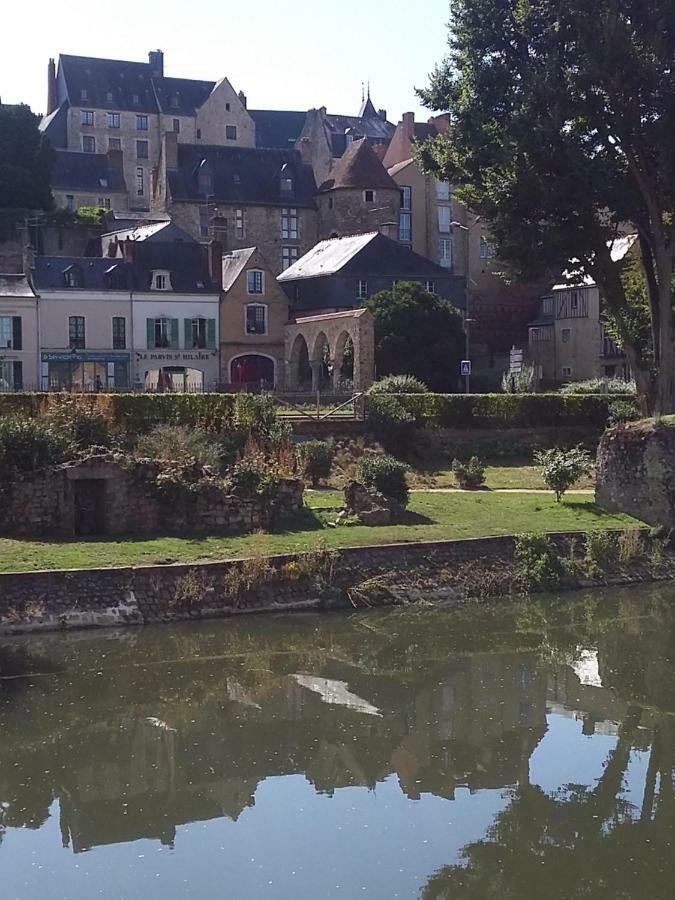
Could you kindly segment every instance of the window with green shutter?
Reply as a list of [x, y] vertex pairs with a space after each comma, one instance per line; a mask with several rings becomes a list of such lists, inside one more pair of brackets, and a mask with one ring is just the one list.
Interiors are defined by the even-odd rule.
[[216, 349], [216, 319], [207, 319], [207, 345], [208, 349]]
[[176, 350], [180, 348], [179, 335], [179, 319], [170, 319], [170, 348]]

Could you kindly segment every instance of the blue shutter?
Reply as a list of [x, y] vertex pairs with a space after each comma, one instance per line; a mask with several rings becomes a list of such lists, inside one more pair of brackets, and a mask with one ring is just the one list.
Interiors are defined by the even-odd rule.
[[170, 319], [170, 347], [175, 350], [179, 349], [179, 319]]
[[207, 349], [216, 349], [216, 319], [207, 319]]

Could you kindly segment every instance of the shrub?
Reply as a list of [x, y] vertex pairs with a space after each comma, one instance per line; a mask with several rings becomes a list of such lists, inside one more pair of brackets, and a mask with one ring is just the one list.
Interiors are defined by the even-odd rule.
[[515, 558], [521, 567], [523, 577], [528, 586], [546, 589], [555, 587], [559, 585], [563, 571], [563, 567], [556, 548], [546, 535], [524, 534], [516, 537]]
[[619, 554], [617, 535], [606, 531], [597, 531], [586, 534], [586, 549], [585, 560], [587, 568], [590, 574], [611, 567], [616, 561]]
[[206, 466], [216, 469], [220, 467], [221, 459], [218, 439], [208, 433], [198, 429], [190, 429], [181, 425], [157, 425], [147, 434], [141, 436], [138, 441], [136, 451], [138, 456], [184, 465], [193, 462], [200, 466]]
[[468, 489], [474, 489], [479, 487], [485, 483], [485, 466], [477, 456], [472, 456], [467, 463], [463, 463], [458, 459], [454, 459], [452, 463], [452, 471], [455, 479], [461, 488]]
[[0, 420], [0, 480], [8, 480], [21, 473], [35, 472], [63, 462], [74, 457], [77, 449], [69, 434], [51, 423], [42, 420], [15, 417]]
[[636, 396], [636, 387], [635, 382], [622, 380], [617, 378], [610, 378], [604, 377], [575, 382], [570, 383], [561, 388], [560, 393], [565, 396], [576, 395], [609, 394], [615, 395]]
[[588, 451], [580, 447], [576, 447], [568, 450], [560, 449], [551, 449], [535, 453], [535, 461], [542, 466], [542, 476], [547, 487], [555, 492], [556, 503], [560, 501], [565, 492], [577, 482], [581, 476], [589, 472], [592, 465], [592, 458]]
[[312, 440], [300, 444], [297, 449], [298, 457], [305, 475], [313, 486], [317, 486], [321, 481], [330, 475], [334, 454], [332, 446], [325, 441], [317, 440]]
[[87, 403], [81, 398], [73, 396], [66, 396], [49, 408], [45, 419], [52, 423], [58, 428], [63, 429], [70, 434], [78, 448], [85, 449], [92, 447], [99, 447], [108, 448], [113, 444], [113, 438], [109, 419], [95, 403]]
[[419, 379], [411, 375], [390, 375], [383, 378], [372, 386], [369, 391], [370, 395], [385, 394], [425, 394], [429, 392], [427, 385]]
[[374, 488], [386, 497], [394, 500], [403, 506], [407, 505], [409, 498], [409, 490], [406, 476], [408, 468], [405, 464], [390, 456], [364, 458], [359, 465], [359, 477], [366, 485]]
[[636, 420], [640, 418], [640, 414], [635, 402], [628, 399], [618, 399], [613, 401], [609, 404], [608, 411], [608, 421], [609, 425], [617, 425]]
[[229, 477], [233, 487], [239, 492], [247, 496], [257, 496], [272, 499], [276, 496], [279, 485], [279, 477], [275, 471], [265, 465], [262, 461], [255, 459], [241, 461], [231, 468]]
[[409, 447], [416, 427], [416, 420], [414, 415], [407, 411], [400, 401], [398, 396], [382, 393], [368, 398], [367, 409], [367, 419], [368, 425], [374, 437], [388, 450], [396, 449], [403, 452]]
[[521, 371], [516, 373], [506, 372], [503, 374], [501, 383], [502, 391], [506, 393], [517, 394], [531, 393], [536, 390], [537, 382], [535, 367], [531, 365], [523, 365]]
[[234, 410], [234, 416], [236, 425], [254, 436], [267, 437], [277, 422], [277, 411], [273, 397], [268, 394], [254, 394], [241, 392], [236, 395]]

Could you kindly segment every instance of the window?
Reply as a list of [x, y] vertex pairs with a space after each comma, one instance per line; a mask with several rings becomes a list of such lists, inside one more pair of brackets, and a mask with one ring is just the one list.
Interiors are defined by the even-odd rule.
[[93, 126], [95, 123], [95, 115], [93, 110], [81, 110], [81, 124], [87, 126]]
[[75, 210], [75, 200], [74, 195], [66, 195], [66, 209], [71, 212]]
[[86, 88], [82, 88], [81, 91], [81, 98], [82, 100], [86, 100], [88, 99], [88, 95], [87, 90]]
[[226, 125], [225, 132], [226, 140], [230, 140], [237, 141], [237, 126], [231, 125]]
[[73, 265], [68, 267], [64, 271], [64, 282], [66, 287], [71, 288], [78, 288], [82, 287], [82, 273], [79, 266]]
[[235, 234], [238, 239], [243, 239], [245, 236], [245, 232], [244, 209], [235, 209]]
[[108, 128], [120, 128], [120, 114], [116, 112], [108, 112]]
[[[195, 318], [190, 321], [189, 347], [203, 349], [207, 347], [207, 320], [204, 318]], [[186, 347], [188, 344], [186, 340]]]
[[151, 345], [155, 348], [169, 348], [171, 345], [171, 320], [166, 318], [159, 318], [152, 320], [148, 320], [152, 325], [151, 329], [152, 333], [151, 337], [155, 342]]
[[246, 306], [246, 334], [251, 335], [265, 335], [267, 332], [267, 307], [261, 304], [250, 304]]
[[142, 159], [148, 159], [149, 155], [149, 142], [145, 140], [136, 140], [136, 152], [137, 158]]
[[139, 103], [139, 95], [135, 93], [133, 94], [132, 95], [132, 101], [133, 105], [138, 105]]
[[179, 98], [177, 94], [172, 94], [170, 103], [172, 108], [177, 109], [179, 106]]
[[451, 191], [450, 184], [446, 182], [438, 181], [436, 183], [436, 194], [437, 200], [442, 202], [446, 202], [450, 201], [451, 197]]
[[69, 345], [70, 349], [85, 349], [85, 318], [82, 316], [71, 316], [68, 321], [69, 331]]
[[0, 360], [0, 390], [5, 391], [21, 391], [23, 388], [23, 382], [22, 361], [6, 361]]
[[126, 349], [126, 319], [123, 317], [112, 317], [112, 345], [114, 350], [122, 350]]
[[480, 241], [480, 259], [492, 259], [494, 256], [494, 250], [485, 239], [482, 235]]
[[251, 270], [247, 272], [247, 292], [250, 294], [264, 294], [264, 273], [259, 270]]
[[173, 118], [173, 132], [176, 133], [180, 133], [180, 120], [177, 118]]
[[22, 320], [20, 316], [0, 316], [0, 349], [5, 349], [22, 350]]
[[439, 239], [439, 264], [446, 268], [451, 268], [453, 263], [452, 240], [450, 239]]
[[158, 272], [153, 274], [152, 288], [155, 290], [169, 290], [169, 282], [168, 275], [162, 272]]
[[98, 200], [98, 208], [102, 209], [111, 210], [111, 198], [99, 197]]
[[399, 219], [399, 241], [404, 242], [411, 242], [412, 238], [412, 220], [411, 213], [407, 212], [401, 212]]
[[570, 309], [573, 314], [578, 312], [579, 308], [579, 291], [570, 291]]
[[438, 228], [441, 233], [450, 233], [451, 227], [451, 211], [450, 207], [438, 207]]
[[148, 115], [136, 115], [136, 130], [147, 131], [148, 129]]
[[541, 342], [550, 341], [553, 337], [553, 330], [552, 326], [545, 326], [541, 327], [529, 328], [529, 338], [530, 342]]
[[84, 152], [91, 153], [96, 153], [96, 140], [94, 136], [88, 135], [82, 135], [82, 147]]
[[426, 280], [425, 283], [425, 290], [430, 293], [435, 293], [435, 282], [432, 280]]
[[226, 111], [228, 111], [228, 113], [231, 109], [231, 105], [230, 102], [226, 102], [225, 107]]
[[572, 375], [572, 371], [571, 367], [562, 367], [562, 376], [565, 377], [571, 377]]
[[211, 171], [205, 167], [200, 167], [198, 171], [198, 193], [208, 196], [213, 194], [213, 179]]
[[570, 340], [571, 336], [571, 329], [567, 328], [563, 328], [565, 329], [562, 329], [562, 342], [567, 344]]
[[121, 150], [121, 138], [108, 138], [108, 150]]
[[375, 202], [375, 190], [364, 190], [364, 202], [369, 203]]
[[136, 169], [136, 184], [137, 196], [144, 196], [144, 170], [141, 166]]
[[401, 209], [407, 211], [411, 210], [412, 196], [412, 188], [409, 186], [403, 186], [400, 190], [400, 195]]
[[281, 188], [282, 192], [287, 193], [293, 193], [293, 179], [290, 177], [283, 177], [281, 180]]
[[112, 103], [113, 101], [113, 94], [111, 91], [107, 91], [106, 95], [106, 99], [107, 103]]
[[282, 238], [287, 239], [298, 239], [298, 231], [297, 208], [282, 208]]
[[366, 279], [361, 279], [358, 281], [357, 296], [359, 300], [363, 300], [368, 298], [368, 283]]
[[299, 252], [298, 247], [282, 247], [282, 271], [288, 269], [299, 257]]

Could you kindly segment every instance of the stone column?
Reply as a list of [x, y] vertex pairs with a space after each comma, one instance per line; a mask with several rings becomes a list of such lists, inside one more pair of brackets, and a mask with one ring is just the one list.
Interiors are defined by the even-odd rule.
[[311, 360], [310, 363], [312, 375], [312, 391], [314, 392], [320, 390], [320, 382], [321, 368], [324, 360]]

